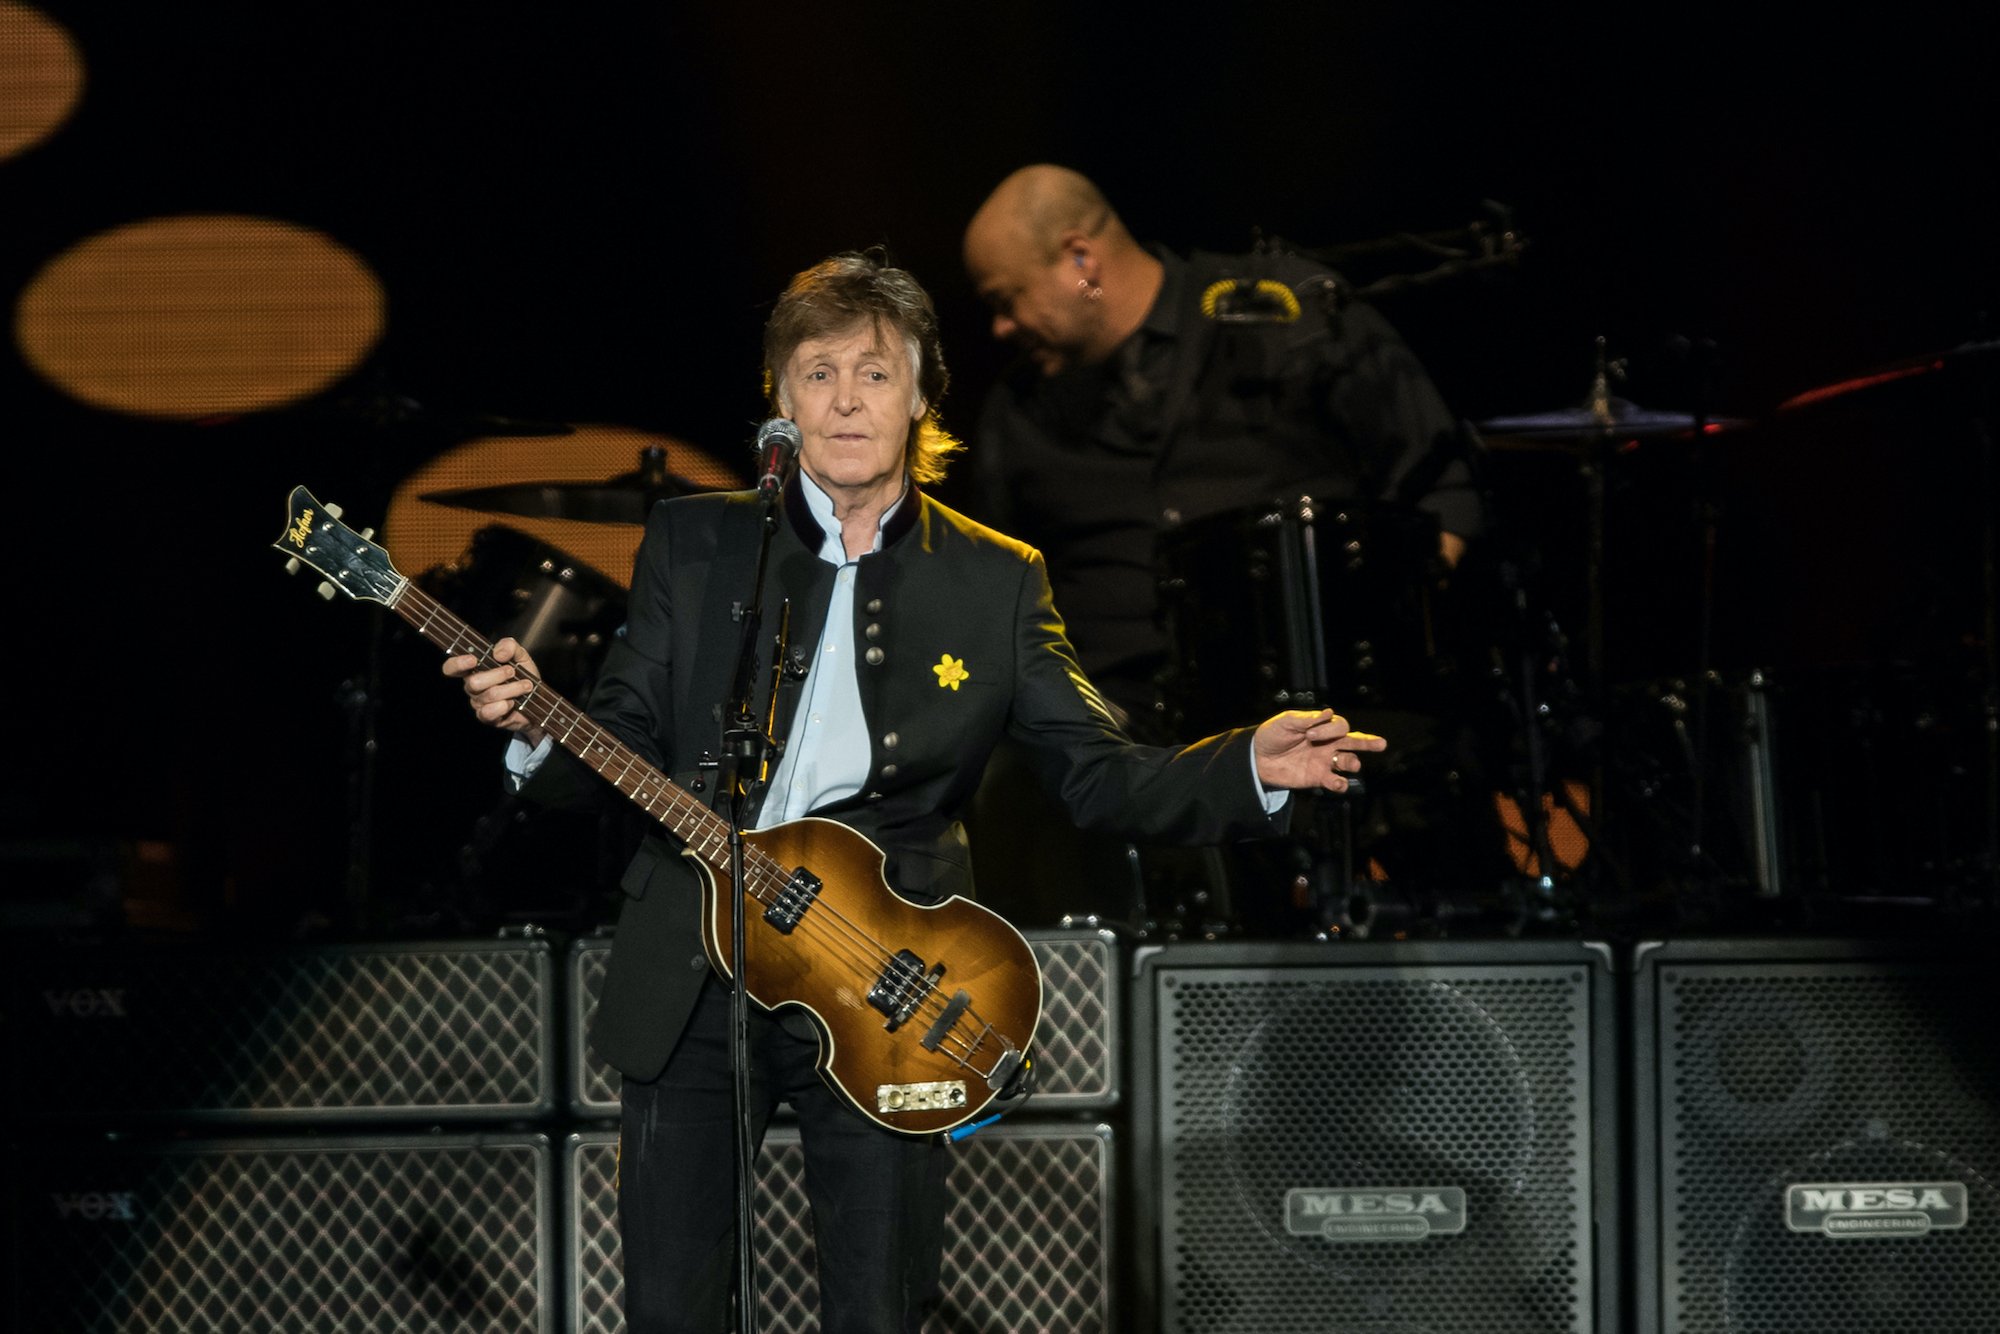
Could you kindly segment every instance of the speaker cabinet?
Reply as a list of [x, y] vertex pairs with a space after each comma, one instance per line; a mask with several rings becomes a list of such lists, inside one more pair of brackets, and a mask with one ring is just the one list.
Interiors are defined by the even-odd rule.
[[1776, 1334], [1804, 1330], [1965, 1332], [1995, 1329], [1993, 1293], [2000, 1285], [2000, 1051], [1993, 1034], [1991, 957], [1921, 944], [1736, 940], [1640, 946], [1634, 965], [1637, 1328], [1647, 1334]]
[[20, 1119], [289, 1125], [450, 1119], [493, 1121], [544, 1115], [554, 1108], [554, 986], [550, 948], [542, 941], [448, 941], [247, 950], [176, 946], [56, 949], [10, 960], [8, 984], [11, 1111]]
[[[1110, 931], [1079, 929], [1024, 931], [1044, 976], [1043, 1019], [1036, 1042], [1036, 1092], [1021, 1110], [1031, 1115], [1109, 1110], [1119, 1103], [1123, 980], [1120, 946]], [[568, 1102], [577, 1118], [616, 1118], [620, 1101], [618, 1072], [591, 1052], [586, 1038], [602, 992], [611, 941], [607, 936], [578, 939], [569, 949], [566, 1020], [569, 1039]]]
[[1617, 1270], [1608, 1251], [1617, 1204], [1616, 996], [1607, 950], [1586, 943], [1498, 941], [1423, 945], [1360, 943], [1184, 944], [1141, 950], [1135, 959], [1134, 1194], [1137, 1330], [1279, 1334], [1418, 1334], [1613, 1330]]
[[[1105, 1125], [1002, 1122], [958, 1144], [949, 1179], [952, 1196], [943, 1265], [944, 1308], [926, 1325], [926, 1334], [1122, 1334], [1115, 1306], [1111, 1131]], [[755, 1207], [761, 1320], [764, 1334], [810, 1334], [817, 1329], [817, 1285], [802, 1153], [795, 1126], [772, 1126], [761, 1151]], [[616, 1227], [616, 1132], [600, 1130], [575, 1133], [566, 1141], [566, 1232], [570, 1326], [578, 1334], [618, 1334], [623, 1331], [621, 1254]]]
[[7, 1301], [16, 1329], [43, 1334], [208, 1334], [212, 1331], [296, 1331], [300, 1334], [377, 1334], [385, 1329], [551, 1331], [551, 1154], [546, 1136], [517, 1134], [194, 1141], [147, 1147], [47, 1142], [17, 1147], [10, 1191], [19, 1233]]

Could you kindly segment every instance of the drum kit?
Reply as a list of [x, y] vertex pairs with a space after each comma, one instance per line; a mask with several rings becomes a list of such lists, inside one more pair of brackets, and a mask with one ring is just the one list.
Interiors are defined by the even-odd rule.
[[[1424, 911], [1457, 895], [1507, 931], [1815, 924], [1994, 907], [2000, 882], [2000, 690], [1996, 690], [1993, 382], [2000, 344], [1974, 342], [1880, 368], [1797, 395], [1755, 420], [1644, 408], [1608, 392], [1617, 372], [1599, 344], [1597, 376], [1576, 406], [1479, 421], [1475, 466], [1490, 526], [1447, 580], [1438, 578], [1434, 527], [1406, 509], [1303, 498], [1191, 525], [1167, 541], [1164, 585], [1176, 659], [1162, 694], [1186, 736], [1276, 707], [1336, 705], [1362, 725], [1443, 753], [1413, 790], [1392, 765], [1349, 798], [1345, 825], [1312, 834], [1337, 850], [1304, 925], [1320, 934], [1445, 931], [1444, 915]], [[1467, 781], [1488, 788], [1491, 807], [1417, 825], [1406, 844], [1502, 845], [1509, 865], [1494, 879], [1474, 860], [1405, 871], [1386, 854], [1395, 820], [1361, 815], [1383, 801], [1431, 799], [1433, 813]], [[1913, 449], [1933, 451], [1927, 468], [1910, 467]]]

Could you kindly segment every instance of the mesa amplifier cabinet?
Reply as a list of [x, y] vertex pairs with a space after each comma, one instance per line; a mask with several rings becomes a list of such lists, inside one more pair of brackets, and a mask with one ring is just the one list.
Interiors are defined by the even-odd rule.
[[[1043, 974], [1043, 1017], [1035, 1046], [1036, 1080], [1034, 1093], [1014, 1116], [1096, 1112], [1115, 1108], [1121, 1096], [1123, 981], [1121, 947], [1114, 932], [1088, 929], [1024, 931]], [[568, 1037], [568, 1098], [572, 1114], [580, 1118], [616, 1118], [619, 1107], [619, 1073], [590, 1052], [586, 1035], [601, 995], [611, 941], [606, 935], [575, 940], [569, 948], [565, 1027]]]
[[[1112, 1132], [1106, 1125], [1014, 1122], [1011, 1117], [957, 1144], [949, 1179], [952, 1201], [946, 1224], [942, 1310], [926, 1324], [926, 1334], [1015, 1334], [1125, 1334], [1116, 1305]], [[573, 1133], [566, 1142], [565, 1229], [569, 1329], [581, 1334], [621, 1334], [625, 1330], [615, 1188], [617, 1133], [608, 1129]], [[766, 1334], [815, 1334], [818, 1291], [802, 1153], [796, 1126], [772, 1126], [760, 1155], [755, 1209], [761, 1329]]]
[[1992, 949], [1910, 941], [1896, 944], [1795, 940], [1680, 941], [1638, 947], [1633, 971], [1637, 1329], [1706, 1334], [1775, 1334], [1803, 1330], [1965, 1332], [2000, 1329], [2000, 1056], [1994, 1028]]
[[282, 1331], [315, 1334], [482, 1330], [551, 1331], [551, 1152], [542, 1135], [432, 1135], [397, 1137], [300, 1137], [194, 1141], [146, 1146], [48, 1141], [15, 1145], [7, 1190], [19, 1228], [4, 1307], [24, 1334], [210, 1334], [215, 1331]]
[[495, 941], [245, 949], [205, 945], [59, 949], [10, 959], [7, 1079], [16, 1119], [273, 1124], [519, 1119], [545, 1114], [554, 1108], [553, 967], [546, 941]]
[[1489, 943], [1188, 943], [1141, 949], [1135, 957], [1133, 1139], [1136, 1329], [1175, 1334], [1476, 1334], [1616, 1329], [1617, 1133], [1615, 983], [1608, 949], [1587, 943], [1500, 941]]

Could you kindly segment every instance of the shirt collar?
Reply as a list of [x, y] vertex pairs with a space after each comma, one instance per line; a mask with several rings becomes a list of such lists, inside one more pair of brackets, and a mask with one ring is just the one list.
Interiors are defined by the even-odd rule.
[[[848, 559], [834, 511], [834, 500], [800, 467], [794, 471], [794, 484], [786, 489], [787, 510], [800, 535], [825, 560], [835, 565], [846, 564]], [[899, 521], [914, 490], [906, 475], [901, 493], [879, 518], [872, 551], [879, 551], [909, 525]]]

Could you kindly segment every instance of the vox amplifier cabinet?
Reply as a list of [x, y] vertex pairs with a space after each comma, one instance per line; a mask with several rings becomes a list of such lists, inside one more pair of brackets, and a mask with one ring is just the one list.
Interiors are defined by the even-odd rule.
[[[1112, 1130], [1104, 1125], [1016, 1122], [1010, 1118], [956, 1145], [943, 1267], [944, 1309], [926, 1326], [926, 1334], [1033, 1330], [1040, 1334], [1124, 1334], [1116, 1305]], [[565, 1145], [566, 1328], [581, 1334], [623, 1334], [621, 1255], [616, 1226], [617, 1134], [609, 1129], [571, 1134]], [[761, 1329], [767, 1334], [816, 1334], [818, 1293], [810, 1215], [797, 1127], [772, 1126], [760, 1155], [755, 1205]]]
[[1790, 940], [1677, 941], [1638, 948], [1633, 971], [1637, 1328], [1644, 1333], [1771, 1334], [1808, 1329], [1970, 1331], [1995, 1328], [1992, 1294], [2000, 1287], [2000, 1045], [1994, 1037], [1992, 945]]
[[1617, 1104], [1615, 982], [1608, 950], [1580, 942], [1189, 944], [1144, 948], [1135, 956], [1133, 1154], [1137, 1329], [1258, 1334], [1384, 1334], [1408, 1331], [1559, 1331], [1580, 1334], [1616, 1328]]
[[189, 946], [67, 948], [10, 960], [8, 1054], [14, 1117], [23, 1121], [167, 1121], [282, 1125], [427, 1120], [516, 1120], [554, 1110], [554, 980], [550, 947], [539, 939], [254, 949]]
[[5, 1299], [16, 1329], [44, 1334], [207, 1334], [222, 1330], [296, 1331], [300, 1334], [377, 1334], [384, 1330], [552, 1330], [550, 1220], [555, 1219], [549, 1141], [536, 1134], [393, 1136], [175, 1141], [156, 1145], [44, 1142], [16, 1145], [8, 1185], [18, 1230]]
[[[1014, 1116], [1105, 1111], [1119, 1104], [1122, 1082], [1123, 975], [1120, 944], [1113, 932], [1087, 929], [1024, 931], [1043, 974], [1043, 1020], [1036, 1040], [1036, 1091]], [[606, 935], [575, 940], [569, 948], [564, 1021], [568, 1037], [568, 1100], [572, 1114], [580, 1118], [616, 1118], [619, 1106], [619, 1073], [589, 1051], [587, 1033], [601, 995], [611, 943]]]

